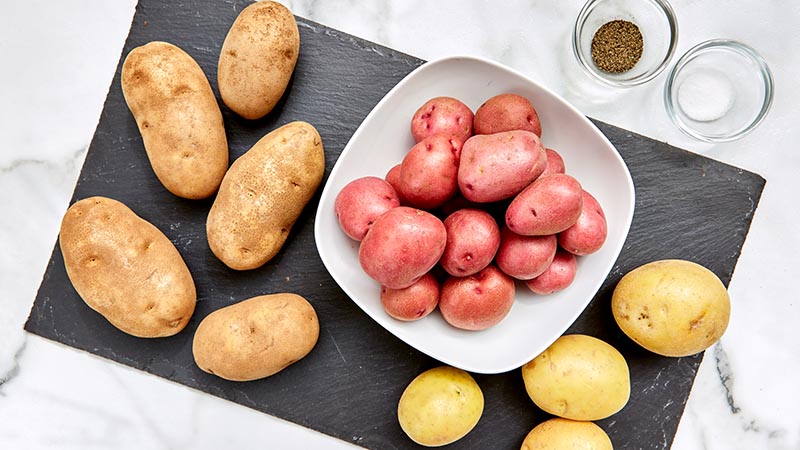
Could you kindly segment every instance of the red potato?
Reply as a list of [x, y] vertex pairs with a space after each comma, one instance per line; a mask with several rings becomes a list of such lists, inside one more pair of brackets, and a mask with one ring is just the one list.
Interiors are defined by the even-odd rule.
[[451, 97], [437, 97], [429, 100], [416, 111], [411, 120], [411, 132], [415, 142], [419, 142], [428, 137], [437, 134], [453, 135], [463, 142], [472, 135], [474, 113], [470, 108], [460, 101]]
[[473, 127], [474, 134], [492, 134], [500, 132], [516, 130], [524, 130], [532, 132], [541, 138], [542, 132], [540, 120], [536, 110], [528, 99], [516, 94], [507, 93], [492, 97], [479, 107], [474, 116]]
[[528, 280], [536, 277], [543, 273], [552, 262], [557, 250], [557, 240], [555, 235], [537, 236], [525, 236], [519, 235], [504, 227], [501, 233], [501, 241], [496, 256], [496, 265], [506, 274], [520, 280]]
[[385, 286], [381, 286], [381, 293], [380, 297], [382, 305], [388, 315], [398, 320], [405, 321], [412, 321], [420, 319], [430, 314], [436, 307], [439, 301], [440, 291], [440, 287], [438, 282], [432, 274], [426, 273], [417, 281], [408, 287], [401, 289], [392, 289]]
[[476, 209], [461, 209], [451, 214], [443, 221], [447, 232], [447, 241], [444, 252], [440, 260], [440, 264], [450, 275], [462, 277], [472, 275], [483, 269], [491, 263], [500, 244], [500, 231], [498, 225], [491, 215], [484, 211]]
[[398, 196], [401, 205], [406, 205], [406, 206], [410, 204], [400, 190], [400, 176], [401, 164], [395, 164], [387, 173], [384, 178], [395, 190]]
[[413, 207], [425, 209], [431, 209], [439, 206], [458, 192], [457, 178], [463, 141], [451, 135], [438, 134], [424, 139], [412, 147], [401, 163], [399, 187], [403, 195]]
[[574, 178], [565, 174], [551, 174], [537, 179], [516, 196], [507, 209], [505, 218], [507, 227], [517, 234], [530, 236], [555, 234], [565, 230], [576, 223], [581, 213], [583, 204], [582, 189], [580, 183]]
[[559, 233], [558, 234], [558, 241], [560, 246], [571, 253], [581, 256], [593, 253], [600, 249], [606, 240], [608, 230], [606, 218], [603, 210], [600, 204], [591, 194], [584, 190], [582, 193], [583, 201], [583, 206], [581, 214], [574, 225]]
[[380, 178], [368, 176], [351, 181], [337, 195], [334, 205], [334, 210], [341, 228], [351, 238], [359, 241], [363, 239], [370, 227], [377, 218], [388, 210], [400, 205], [400, 200], [394, 188], [386, 181]]
[[450, 277], [443, 283], [441, 293], [439, 305], [440, 311], [445, 321], [458, 328], [469, 330], [483, 330], [495, 325], [505, 318], [513, 305], [515, 292], [515, 281], [493, 265], [489, 265], [481, 271], [468, 277]]
[[473, 136], [464, 143], [461, 154], [461, 159], [458, 171], [458, 185], [463, 196], [471, 201], [482, 203], [498, 201], [513, 196], [521, 191], [543, 172], [547, 163], [545, 150], [539, 137], [528, 131], [511, 131], [489, 135]]
[[378, 217], [370, 228], [359, 247], [359, 262], [365, 273], [380, 284], [392, 289], [401, 289], [410, 286], [437, 264], [444, 250], [446, 242], [446, 230], [441, 220], [429, 213], [418, 209], [402, 206], [398, 206]]
[[544, 171], [540, 176], [544, 176], [549, 174], [558, 173], [564, 174], [566, 171], [564, 160], [558, 152], [550, 148], [546, 148], [545, 151], [546, 152], [547, 164]]
[[543, 273], [536, 277], [525, 282], [526, 286], [533, 292], [537, 294], [544, 295], [550, 294], [567, 288], [574, 280], [577, 270], [577, 259], [575, 255], [560, 248], [559, 247], [552, 262]]

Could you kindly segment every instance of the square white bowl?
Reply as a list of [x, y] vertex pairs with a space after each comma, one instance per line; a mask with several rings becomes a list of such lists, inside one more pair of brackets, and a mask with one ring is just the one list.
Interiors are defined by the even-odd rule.
[[[541, 353], [571, 325], [592, 299], [614, 265], [626, 238], [634, 212], [634, 186], [627, 166], [613, 145], [584, 115], [554, 93], [514, 70], [486, 59], [458, 56], [427, 62], [401, 80], [375, 107], [358, 128], [340, 155], [323, 190], [315, 219], [315, 240], [321, 259], [334, 279], [349, 297], [373, 319], [396, 336], [418, 350], [446, 364], [476, 373], [500, 373], [518, 368]], [[384, 177], [391, 167], [399, 163], [414, 143], [410, 130], [410, 120], [415, 111], [428, 99], [439, 96], [449, 96], [459, 99], [475, 111], [488, 97], [507, 92], [522, 95], [531, 101], [540, 116], [544, 146], [557, 150], [565, 161], [567, 173], [577, 178], [585, 189], [595, 196], [604, 209], [608, 224], [608, 235], [604, 246], [596, 253], [578, 258], [578, 268], [575, 280], [566, 290], [546, 296], [533, 295], [522, 283], [517, 283], [515, 302], [507, 317], [495, 326], [483, 331], [460, 330], [446, 323], [437, 311], [416, 322], [400, 322], [386, 314], [380, 302], [380, 286], [362, 271], [358, 258], [358, 242], [347, 237], [340, 229], [334, 211], [334, 202], [339, 191], [352, 180], [366, 176]]]

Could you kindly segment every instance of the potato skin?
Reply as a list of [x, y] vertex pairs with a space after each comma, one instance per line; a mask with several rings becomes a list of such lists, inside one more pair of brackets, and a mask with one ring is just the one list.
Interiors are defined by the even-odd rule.
[[206, 225], [209, 246], [214, 254], [229, 267], [236, 270], [246, 270], [260, 267], [274, 257], [285, 242], [293, 225], [317, 189], [323, 177], [325, 161], [322, 141], [316, 129], [308, 123], [299, 121], [287, 124], [269, 133], [262, 138], [232, 164], [225, 176], [209, 213]]
[[461, 277], [475, 274], [490, 264], [494, 258], [500, 243], [501, 236], [499, 226], [489, 213], [478, 209], [466, 208], [454, 212], [445, 219], [444, 223], [447, 233], [447, 242], [440, 263], [444, 270], [451, 275]]
[[582, 187], [576, 179], [566, 174], [551, 174], [537, 179], [516, 196], [508, 206], [505, 217], [508, 228], [518, 234], [529, 236], [546, 235], [558, 233], [568, 228], [576, 223], [581, 213], [583, 206]]
[[616, 413], [624, 407], [630, 396], [630, 377], [628, 367], [624, 358], [615, 348], [603, 341], [587, 335], [574, 334], [560, 337], [542, 353], [522, 367], [522, 374], [527, 393], [536, 405], [546, 412], [567, 419], [589, 421], [604, 419]]
[[489, 135], [475, 135], [463, 144], [458, 172], [458, 185], [463, 196], [470, 201], [483, 203], [498, 201], [514, 196], [539, 177], [544, 170], [547, 162], [545, 150], [538, 136], [528, 131], [511, 131]]
[[416, 143], [428, 137], [437, 134], [453, 135], [462, 142], [472, 136], [474, 115], [470, 108], [460, 101], [451, 97], [435, 97], [425, 102], [415, 113], [412, 117], [410, 129]]
[[547, 162], [544, 172], [539, 176], [543, 176], [554, 173], [566, 173], [566, 169], [564, 160], [561, 156], [556, 150], [549, 148], [545, 148]]
[[298, 28], [292, 12], [280, 3], [266, 0], [253, 3], [242, 10], [232, 25], [223, 43], [218, 63], [218, 83], [221, 97], [226, 106], [242, 117], [248, 119], [258, 119], [269, 113], [281, 98], [287, 87], [297, 62], [300, 48], [300, 37]]
[[351, 181], [338, 193], [334, 203], [334, 210], [341, 228], [350, 238], [358, 241], [362, 240], [375, 219], [390, 209], [400, 205], [400, 201], [396, 191], [386, 180], [377, 177], [367, 176]]
[[427, 370], [416, 377], [405, 389], [399, 401], [397, 415], [401, 429], [415, 442], [426, 447], [435, 447], [447, 445], [460, 439], [470, 432], [478, 423], [482, 415], [484, 407], [484, 398], [480, 387], [466, 371], [448, 366], [441, 366]]
[[415, 208], [400, 206], [390, 210], [376, 219], [359, 246], [359, 262], [365, 273], [380, 284], [392, 289], [402, 289], [411, 285], [437, 264], [443, 252], [446, 242], [446, 230], [441, 220], [429, 213]]
[[519, 280], [529, 280], [538, 276], [544, 272], [553, 260], [557, 250], [557, 239], [555, 235], [535, 236], [523, 236], [515, 233], [506, 227], [502, 228], [500, 245], [496, 257], [496, 263], [501, 270], [508, 275]]
[[558, 248], [549, 266], [538, 276], [525, 282], [526, 286], [533, 292], [540, 295], [546, 295], [566, 289], [574, 280], [577, 270], [577, 259], [575, 255], [560, 248]]
[[428, 315], [435, 309], [438, 304], [440, 295], [440, 288], [439, 283], [431, 273], [427, 273], [409, 287], [401, 289], [392, 289], [382, 286], [380, 296], [381, 304], [388, 315], [398, 320], [407, 321], [412, 321], [420, 319]]
[[401, 164], [399, 184], [400, 191], [412, 206], [423, 209], [430, 209], [440, 206], [447, 200], [455, 196], [458, 191], [458, 177], [459, 163], [463, 142], [458, 138], [450, 135], [438, 134], [426, 138], [413, 146], [405, 156]]
[[169, 43], [156, 41], [133, 49], [127, 56], [123, 64], [121, 76], [122, 91], [127, 104], [137, 123], [150, 164], [160, 182], [173, 194], [188, 199], [200, 199], [208, 197], [216, 192], [228, 167], [229, 155], [222, 115], [211, 87], [201, 68], [189, 54]]
[[559, 450], [570, 449], [593, 450], [613, 450], [612, 442], [603, 429], [592, 422], [582, 421], [576, 421], [560, 418], [553, 418], [541, 423], [531, 430], [524, 440], [520, 450]]
[[179, 252], [168, 238], [154, 226], [137, 215], [123, 203], [105, 197], [95, 196], [78, 201], [68, 209], [61, 223], [59, 241], [67, 274], [72, 284], [85, 303], [119, 329], [133, 336], [149, 338], [172, 336], [181, 331], [189, 321], [195, 309], [196, 291], [192, 277]]
[[529, 100], [521, 95], [506, 93], [492, 97], [482, 104], [475, 113], [474, 122], [474, 134], [492, 134], [506, 131], [519, 130], [529, 131], [541, 137], [542, 129], [538, 114]]
[[677, 357], [693, 355], [706, 349], [718, 341], [727, 329], [731, 308], [729, 295], [721, 280], [710, 270], [694, 262], [682, 260], [660, 260], [645, 264], [629, 272], [619, 281], [612, 295], [611, 307], [615, 320], [625, 334], [646, 349], [664, 356]]
[[582, 193], [583, 203], [582, 211], [575, 224], [558, 234], [558, 242], [561, 247], [570, 252], [579, 256], [591, 254], [599, 250], [605, 242], [607, 235], [607, 221], [603, 210], [600, 204], [591, 194], [584, 190]]
[[477, 331], [489, 328], [502, 321], [507, 315], [513, 305], [515, 293], [515, 285], [513, 280], [492, 264], [477, 273], [467, 277], [450, 277], [446, 279], [442, 286], [439, 305], [442, 316], [448, 323], [458, 328]]
[[271, 376], [306, 356], [316, 344], [319, 334], [319, 321], [313, 306], [301, 296], [291, 293], [278, 293], [254, 297], [214, 311], [203, 319], [195, 332], [192, 349], [196, 364], [204, 371], [231, 381], [250, 381]]

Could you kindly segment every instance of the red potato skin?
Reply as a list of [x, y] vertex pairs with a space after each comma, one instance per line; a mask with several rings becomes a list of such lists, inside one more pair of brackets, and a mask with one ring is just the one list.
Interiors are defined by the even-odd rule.
[[566, 171], [564, 160], [558, 152], [549, 148], [545, 149], [546, 154], [547, 164], [544, 171], [540, 176], [544, 176], [549, 174], [558, 173], [564, 174]]
[[446, 230], [441, 220], [429, 213], [418, 209], [403, 206], [399, 206], [388, 211], [376, 219], [359, 246], [359, 262], [365, 273], [382, 285], [392, 289], [401, 289], [410, 286], [437, 264], [444, 250], [446, 242]]
[[444, 252], [440, 260], [440, 264], [447, 273], [454, 276], [462, 277], [475, 274], [490, 264], [494, 258], [500, 243], [500, 231], [498, 225], [491, 215], [484, 211], [476, 209], [461, 209], [451, 214], [443, 221], [447, 232], [447, 241]]
[[536, 277], [525, 282], [526, 286], [533, 292], [540, 295], [546, 295], [566, 289], [574, 280], [577, 270], [577, 259], [575, 255], [560, 248], [559, 247], [552, 262], [543, 273]]
[[545, 150], [539, 137], [528, 131], [510, 131], [489, 135], [476, 135], [466, 141], [463, 145], [458, 173], [458, 186], [463, 196], [470, 201], [481, 203], [493, 202], [509, 198], [518, 193], [541, 175], [547, 163]]
[[581, 213], [583, 205], [582, 187], [574, 177], [564, 174], [551, 174], [537, 179], [516, 196], [507, 208], [505, 217], [506, 225], [514, 232], [521, 235], [531, 236], [555, 234], [565, 230], [576, 223]]
[[585, 190], [582, 192], [583, 200], [583, 206], [582, 211], [575, 224], [558, 234], [558, 241], [560, 246], [569, 252], [579, 256], [591, 254], [599, 250], [605, 242], [608, 230], [606, 218], [603, 210], [597, 199]]
[[450, 97], [435, 97], [424, 103], [415, 113], [412, 117], [410, 128], [415, 142], [419, 142], [430, 136], [437, 134], [453, 135], [463, 142], [473, 135], [473, 124], [474, 114], [469, 107], [457, 99]]
[[520, 280], [528, 280], [536, 277], [543, 273], [552, 262], [557, 250], [557, 240], [555, 235], [535, 236], [525, 236], [519, 235], [504, 227], [501, 233], [501, 241], [496, 256], [496, 264], [505, 274]]
[[436, 208], [457, 194], [458, 190], [457, 178], [463, 142], [458, 138], [450, 135], [438, 134], [427, 138], [414, 145], [405, 156], [401, 164], [399, 186], [403, 195], [412, 206], [423, 209], [429, 209]]
[[369, 176], [350, 181], [337, 195], [334, 205], [334, 210], [341, 228], [349, 237], [358, 241], [363, 239], [373, 222], [381, 215], [391, 209], [400, 205], [400, 200], [394, 188], [387, 182], [381, 178]]
[[515, 293], [515, 283], [513, 279], [505, 274], [493, 265], [489, 265], [481, 271], [468, 277], [449, 277], [442, 285], [439, 307], [443, 318], [450, 324], [461, 329], [478, 331], [492, 327], [504, 319], [513, 305]]
[[435, 309], [438, 304], [440, 295], [440, 284], [432, 274], [426, 273], [417, 281], [407, 288], [401, 289], [392, 289], [382, 285], [380, 298], [383, 307], [388, 315], [398, 320], [405, 321], [413, 321], [418, 320], [428, 315]]
[[538, 114], [529, 100], [523, 96], [507, 93], [492, 97], [479, 107], [474, 116], [473, 129], [474, 134], [492, 134], [506, 131], [519, 130], [529, 131], [541, 137], [542, 129]]
[[389, 170], [385, 176], [385, 180], [394, 188], [398, 196], [401, 205], [406, 206], [410, 205], [409, 201], [405, 197], [400, 190], [400, 176], [401, 164], [397, 164]]

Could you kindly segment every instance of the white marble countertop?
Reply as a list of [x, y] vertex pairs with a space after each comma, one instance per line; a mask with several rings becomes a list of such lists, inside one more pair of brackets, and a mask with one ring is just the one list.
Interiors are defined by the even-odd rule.
[[[800, 138], [794, 101], [799, 101], [800, 47], [800, 3], [752, 0], [725, 2], [671, 0], [680, 24], [679, 54], [700, 41], [721, 37], [741, 40], [756, 48], [770, 64], [776, 80], [776, 103], [763, 125], [737, 142], [711, 145], [683, 136], [667, 118], [662, 101], [664, 74], [646, 85], [626, 90], [603, 89], [580, 72], [569, 47], [569, 33], [583, 0], [491, 2], [487, 0], [326, 2], [299, 0], [285, 2], [296, 14], [425, 59], [458, 54], [480, 55], [514, 67], [562, 95], [587, 115], [760, 174], [768, 181], [729, 288], [733, 306], [731, 324], [721, 342], [706, 353], [672, 448], [678, 450], [709, 449], [752, 449], [797, 450], [800, 446], [800, 390], [794, 379], [800, 371], [800, 303], [796, 286], [800, 240], [794, 234], [800, 215], [792, 200], [800, 187], [800, 152], [795, 151]], [[43, 274], [113, 76], [135, 8], [135, 0], [79, 0], [67, 1], [0, 2], [0, 102], [0, 249], [0, 449], [90, 448], [121, 449], [224, 448], [352, 448], [349, 444], [135, 370], [25, 333], [22, 329]]]

